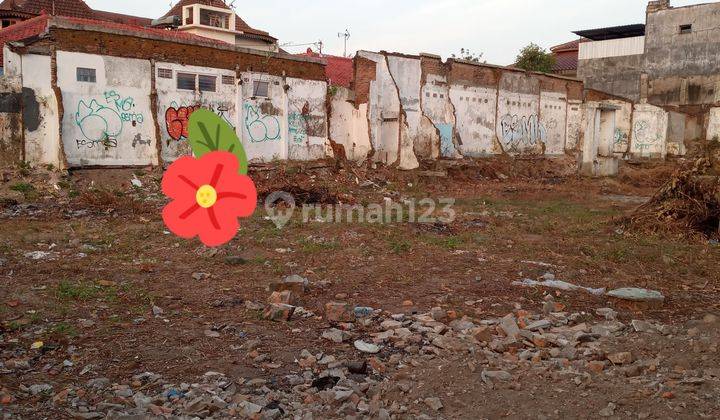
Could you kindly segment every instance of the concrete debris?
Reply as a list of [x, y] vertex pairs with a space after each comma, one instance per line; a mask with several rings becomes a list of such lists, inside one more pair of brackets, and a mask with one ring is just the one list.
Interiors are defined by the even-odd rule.
[[439, 398], [435, 397], [430, 397], [432, 398], [427, 398], [423, 401], [428, 407], [435, 411], [439, 411], [444, 408], [442, 401]]
[[509, 372], [503, 371], [492, 371], [484, 370], [481, 374], [481, 378], [486, 384], [492, 385], [494, 381], [508, 381], [512, 380], [512, 376]]
[[380, 350], [379, 346], [373, 344], [367, 343], [361, 340], [356, 340], [354, 343], [354, 347], [358, 350], [364, 353], [372, 354], [376, 354], [380, 352]]
[[352, 322], [355, 320], [355, 316], [354, 311], [348, 303], [340, 302], [328, 302], [325, 306], [325, 316], [326, 320], [333, 323]]
[[282, 281], [272, 283], [268, 286], [269, 292], [276, 292], [289, 291], [293, 292], [297, 296], [301, 296], [307, 292], [309, 286], [309, 282], [307, 278], [302, 277], [298, 275], [292, 275], [284, 278]]
[[597, 288], [597, 289], [575, 285], [567, 282], [551, 279], [542, 281], [538, 281], [530, 279], [523, 279], [525, 280], [512, 282], [512, 285], [526, 287], [544, 287], [567, 291], [575, 291], [582, 290], [596, 296], [601, 296], [606, 293], [606, 288]]
[[284, 304], [270, 304], [263, 314], [263, 318], [273, 321], [289, 321], [291, 318], [295, 310], [295, 307], [290, 305]]
[[665, 296], [661, 293], [657, 291], [639, 288], [629, 287], [631, 288], [624, 288], [613, 290], [607, 293], [608, 296], [624, 300], [639, 302], [664, 302]]

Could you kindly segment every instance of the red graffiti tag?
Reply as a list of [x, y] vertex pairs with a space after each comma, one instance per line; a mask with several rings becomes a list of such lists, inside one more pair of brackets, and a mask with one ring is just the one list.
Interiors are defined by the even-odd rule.
[[200, 107], [198, 106], [189, 106], [185, 107], [181, 107], [175, 108], [171, 107], [166, 110], [165, 118], [167, 131], [170, 137], [175, 140], [180, 140], [188, 137], [188, 127], [189, 119], [192, 113]]

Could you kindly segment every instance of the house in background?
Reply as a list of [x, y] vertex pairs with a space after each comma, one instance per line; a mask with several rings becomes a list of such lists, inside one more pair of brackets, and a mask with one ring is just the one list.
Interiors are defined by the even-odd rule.
[[299, 55], [303, 56], [324, 59], [327, 63], [325, 69], [328, 82], [331, 86], [337, 86], [350, 89], [351, 87], [354, 76], [354, 66], [352, 58], [323, 54], [314, 52], [311, 48], [308, 48], [306, 52]]
[[580, 39], [554, 46], [550, 48], [551, 52], [555, 58], [556, 62], [552, 73], [569, 77], [577, 77], [578, 58], [579, 44], [584, 40]]
[[134, 16], [91, 9], [83, 0], [3, 0], [0, 4], [0, 21], [5, 28], [43, 14], [87, 19], [143, 27], [150, 27], [188, 33], [221, 41], [241, 47], [266, 51], [279, 52], [277, 40], [267, 32], [253, 28], [242, 19], [222, 0], [180, 0], [161, 18], [154, 20], [150, 18]]

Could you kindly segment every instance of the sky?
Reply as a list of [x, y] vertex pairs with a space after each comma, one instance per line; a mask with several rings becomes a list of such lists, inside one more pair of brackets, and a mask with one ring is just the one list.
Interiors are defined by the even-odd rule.
[[[337, 35], [349, 30], [348, 55], [360, 50], [401, 52], [409, 54], [432, 53], [447, 57], [463, 48], [482, 54], [487, 63], [502, 65], [512, 64], [520, 49], [532, 42], [546, 48], [577, 38], [571, 31], [639, 23], [644, 23], [647, 0], [416, 0], [322, 0], [302, 1], [273, 0], [255, 1], [235, 0], [235, 12], [253, 27], [270, 32], [288, 52], [304, 52], [307, 46], [294, 46], [323, 41], [323, 53], [342, 56], [345, 42]], [[153, 18], [163, 16], [171, 6], [171, 0], [85, 0], [91, 8]], [[675, 7], [706, 2], [702, 0], [670, 0]]]

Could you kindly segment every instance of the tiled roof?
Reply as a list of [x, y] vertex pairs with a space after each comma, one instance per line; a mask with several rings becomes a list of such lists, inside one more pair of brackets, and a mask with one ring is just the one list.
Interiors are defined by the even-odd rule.
[[18, 11], [34, 15], [38, 15], [43, 12], [50, 14], [75, 17], [90, 18], [94, 18], [94, 12], [84, 1], [80, 0], [4, 0], [0, 5], [0, 10], [9, 10]]
[[96, 19], [106, 21], [119, 23], [138, 26], [150, 26], [153, 19], [111, 12], [95, 10], [93, 12]]
[[560, 54], [556, 56], [556, 62], [553, 70], [557, 72], [560, 71], [577, 70], [578, 66], [578, 57], [576, 53], [575, 55], [569, 54]]
[[321, 58], [326, 60], [327, 64], [325, 68], [326, 76], [330, 84], [334, 86], [340, 86], [350, 88], [354, 77], [354, 71], [353, 60], [350, 58], [328, 55], [321, 55], [312, 51], [310, 48], [304, 53], [299, 55], [317, 58]]
[[[182, 10], [184, 6], [189, 6], [195, 4], [199, 4], [231, 10], [223, 0], [181, 0], [176, 4], [162, 17], [175, 16], [182, 16]], [[268, 32], [259, 30], [251, 27], [242, 19], [236, 14], [235, 23], [236, 21], [236, 30], [242, 32], [262, 37], [272, 41], [276, 41], [276, 38], [272, 37]]]
[[0, 65], [2, 65], [4, 57], [3, 56], [4, 45], [9, 42], [26, 39], [44, 32], [47, 27], [49, 16], [47, 15], [42, 15], [23, 21], [0, 30]]
[[551, 47], [550, 50], [555, 53], [559, 52], [568, 51], [578, 51], [579, 49], [579, 45], [582, 41], [582, 39], [579, 39], [572, 41]]

